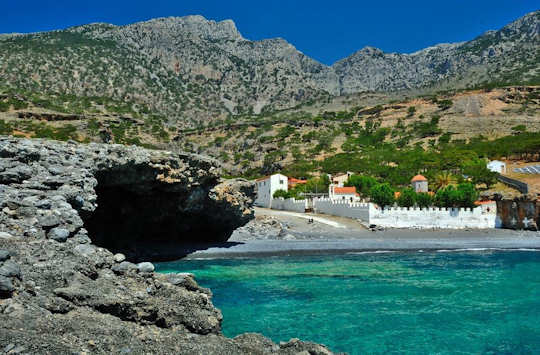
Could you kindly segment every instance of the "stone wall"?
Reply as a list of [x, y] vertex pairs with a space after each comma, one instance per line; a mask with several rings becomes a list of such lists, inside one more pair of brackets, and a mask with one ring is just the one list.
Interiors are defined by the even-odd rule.
[[333, 201], [329, 199], [314, 199], [313, 204], [316, 213], [320, 213], [337, 216], [358, 219], [370, 225], [375, 225], [392, 228], [448, 228], [453, 229], [476, 228], [480, 229], [501, 227], [501, 222], [497, 215], [497, 207], [495, 203], [484, 205], [473, 209], [469, 208], [412, 208], [394, 207], [382, 209], [373, 203], [353, 203], [345, 201]]
[[316, 213], [320, 213], [338, 216], [351, 218], [356, 219], [360, 219], [367, 222], [369, 219], [369, 203], [357, 203], [345, 201], [334, 201], [325, 197], [320, 199], [314, 199], [313, 204], [314, 209]]
[[274, 198], [271, 202], [271, 209], [282, 210], [304, 213], [306, 208], [307, 200], [297, 200], [293, 198], [289, 199], [279, 198]]
[[401, 228], [439, 228], [458, 229], [473, 228], [482, 229], [499, 227], [500, 225], [497, 219], [496, 207], [495, 203], [487, 205], [484, 205], [473, 209], [469, 208], [437, 208], [433, 207], [421, 209], [417, 208], [392, 207], [383, 209], [373, 204], [370, 204], [369, 213], [369, 224], [386, 227]]

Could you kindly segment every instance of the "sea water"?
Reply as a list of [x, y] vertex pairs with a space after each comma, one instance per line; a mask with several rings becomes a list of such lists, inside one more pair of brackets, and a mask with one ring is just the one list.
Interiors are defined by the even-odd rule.
[[199, 284], [212, 289], [213, 302], [223, 313], [223, 333], [230, 338], [245, 332], [259, 332], [277, 342], [295, 337], [327, 345], [332, 351], [342, 351], [354, 354], [540, 354], [540, 251], [483, 251], [482, 252], [370, 253], [324, 256], [297, 256], [264, 258], [189, 260], [158, 264], [158, 272], [193, 272]]

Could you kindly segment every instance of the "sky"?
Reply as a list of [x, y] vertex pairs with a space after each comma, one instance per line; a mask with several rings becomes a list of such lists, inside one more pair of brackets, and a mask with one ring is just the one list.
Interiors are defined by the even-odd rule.
[[103, 22], [122, 25], [158, 17], [181, 16], [198, 14], [213, 20], [232, 19], [244, 37], [253, 40], [278, 37], [284, 38], [305, 54], [326, 64], [330, 64], [351, 54], [367, 45], [377, 47], [387, 52], [410, 53], [435, 44], [470, 40], [488, 30], [498, 29], [529, 12], [538, 10], [540, 6], [537, 0], [452, 0], [448, 1], [432, 0], [374, 0], [366, 1], [332, 0], [288, 0], [213, 1], [199, 0], [88, 0], [1, 0], [0, 33], [25, 33], [60, 29], [93, 22]]

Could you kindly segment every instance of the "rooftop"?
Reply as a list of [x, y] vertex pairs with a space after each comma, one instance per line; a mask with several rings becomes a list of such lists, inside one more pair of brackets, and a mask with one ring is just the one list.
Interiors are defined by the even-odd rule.
[[411, 180], [411, 182], [416, 182], [425, 181], [429, 181], [424, 176], [419, 174], [419, 175], [414, 176]]
[[356, 194], [356, 188], [354, 187], [334, 187], [334, 194]]

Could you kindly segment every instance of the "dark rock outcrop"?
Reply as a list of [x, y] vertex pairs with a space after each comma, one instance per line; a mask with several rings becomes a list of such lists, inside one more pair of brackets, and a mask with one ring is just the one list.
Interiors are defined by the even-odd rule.
[[219, 178], [219, 169], [215, 161], [202, 156], [147, 150], [138, 147], [92, 144], [87, 145], [7, 138], [0, 138], [0, 192], [2, 196], [0, 221], [2, 228], [25, 236], [42, 237], [63, 241], [86, 230], [94, 243], [114, 251], [121, 252], [131, 257], [146, 257], [144, 246], [149, 244], [193, 242], [222, 242], [227, 240], [234, 229], [248, 222], [254, 216], [250, 206], [253, 189], [250, 183], [240, 180], [221, 182]]
[[528, 195], [523, 195], [521, 196], [510, 199], [501, 198], [497, 199], [497, 214], [503, 228], [538, 231], [540, 223], [540, 203], [536, 196]]
[[[277, 345], [260, 335], [248, 334], [230, 340], [221, 334], [221, 312], [212, 305], [210, 291], [199, 286], [190, 274], [157, 274], [153, 272], [153, 265], [147, 262], [135, 264], [105, 248], [113, 246], [123, 250], [130, 239], [133, 246], [144, 240], [156, 242], [169, 238], [177, 243], [198, 238], [224, 240], [235, 227], [243, 224], [251, 218], [250, 199], [251, 185], [241, 181], [220, 183], [216, 166], [212, 161], [202, 157], [145, 150], [141, 148], [92, 144], [82, 145], [0, 137], [0, 176], [4, 177], [0, 186], [0, 342], [6, 353], [59, 354], [83, 353], [252, 354], [272, 353], [295, 354], [304, 351], [311, 354], [330, 354], [324, 346], [295, 340]], [[181, 233], [171, 233], [178, 227]], [[113, 203], [112, 207], [102, 203]]]

